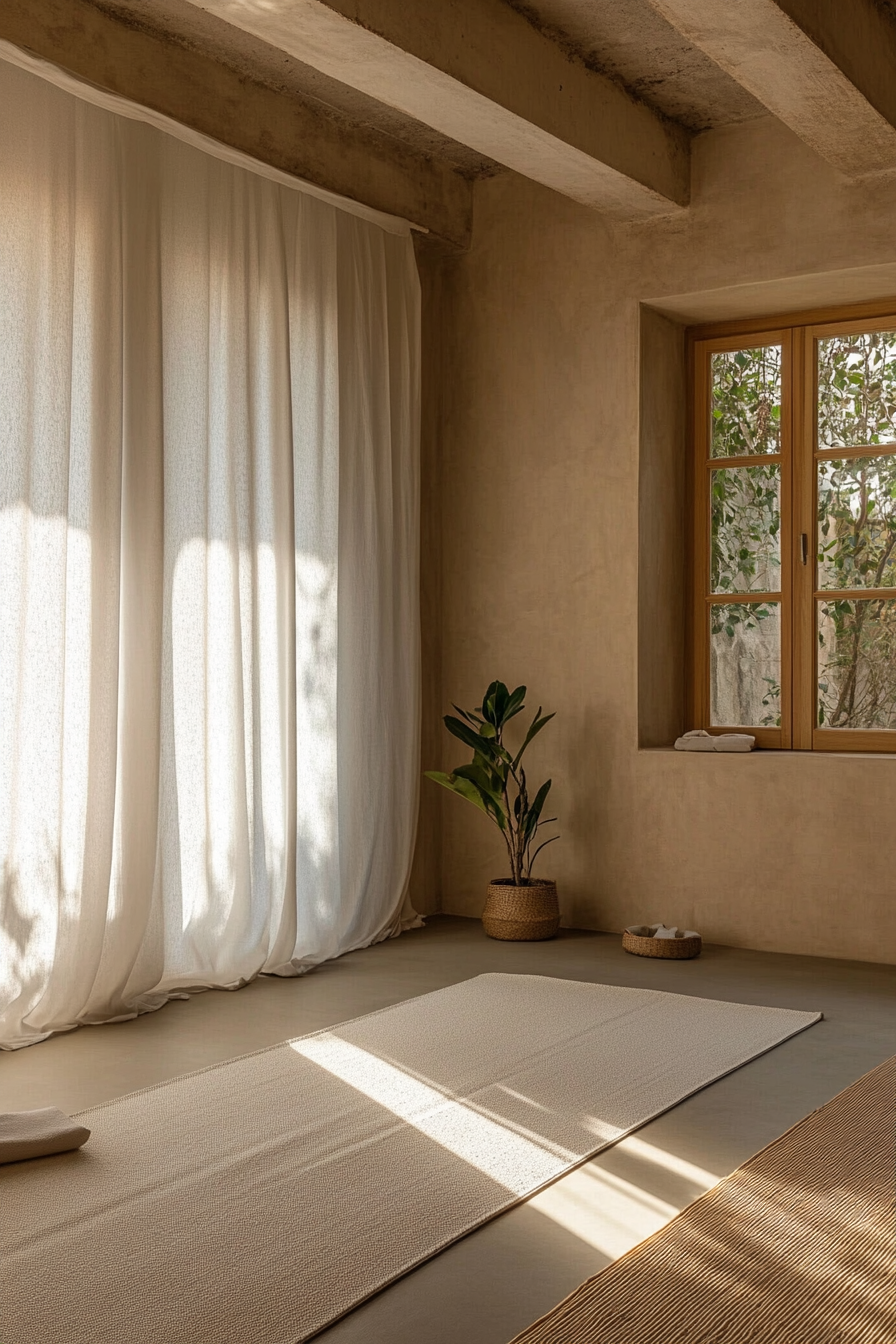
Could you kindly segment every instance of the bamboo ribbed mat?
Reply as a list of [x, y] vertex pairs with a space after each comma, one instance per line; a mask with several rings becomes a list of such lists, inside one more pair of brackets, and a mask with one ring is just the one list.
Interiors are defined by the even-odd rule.
[[689, 1207], [664, 1228], [584, 1284], [547, 1315], [516, 1337], [512, 1344], [892, 1344], [896, 1339], [896, 1056], [876, 1068], [779, 1138]]

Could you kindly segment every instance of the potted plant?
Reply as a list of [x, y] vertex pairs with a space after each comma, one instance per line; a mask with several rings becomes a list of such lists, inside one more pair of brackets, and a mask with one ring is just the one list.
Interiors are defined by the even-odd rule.
[[473, 761], [450, 772], [426, 771], [426, 776], [478, 807], [501, 831], [507, 850], [511, 876], [491, 881], [483, 914], [483, 926], [488, 936], [508, 940], [539, 940], [556, 936], [560, 920], [555, 881], [532, 878], [532, 867], [541, 850], [559, 836], [541, 841], [539, 831], [557, 818], [541, 819], [552, 781], [543, 782], [531, 800], [522, 758], [529, 745], [555, 714], [542, 715], [540, 706], [519, 748], [514, 754], [504, 743], [505, 726], [523, 710], [527, 688], [523, 685], [510, 692], [505, 684], [495, 680], [487, 689], [480, 708], [467, 712], [454, 704], [458, 717], [444, 716], [445, 728], [473, 751]]

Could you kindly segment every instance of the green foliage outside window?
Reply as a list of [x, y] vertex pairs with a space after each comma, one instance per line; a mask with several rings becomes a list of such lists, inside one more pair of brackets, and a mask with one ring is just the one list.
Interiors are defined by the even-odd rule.
[[713, 355], [711, 457], [730, 457], [779, 452], [781, 420], [781, 346], [765, 346]]
[[[831, 728], [896, 729], [896, 331], [832, 337], [818, 342], [818, 442], [820, 448], [882, 446], [881, 454], [818, 462], [817, 564], [819, 589], [834, 592], [818, 604], [818, 725]], [[712, 591], [716, 593], [778, 592], [780, 585], [780, 466], [759, 460], [756, 464], [711, 471]], [[770, 346], [713, 355], [711, 455], [720, 459], [780, 452], [781, 410], [780, 347]], [[717, 646], [753, 635], [761, 640], [761, 626], [777, 609], [770, 603], [712, 605], [711, 635]], [[770, 685], [760, 726], [776, 726], [780, 687], [773, 678], [763, 678]], [[894, 588], [894, 599], [837, 599], [836, 590]]]
[[[714, 459], [739, 456], [758, 456], [757, 465], [727, 468], [721, 465], [711, 473], [711, 587], [713, 593], [776, 592], [780, 587], [780, 492], [781, 470], [779, 462], [761, 462], [761, 454], [780, 452], [781, 402], [781, 349], [777, 345], [715, 354], [712, 360], [711, 455]], [[770, 603], [742, 603], [713, 604], [710, 609], [710, 632], [714, 650], [718, 653], [737, 644], [742, 657], [748, 649], [760, 649], [764, 641], [762, 627], [777, 611]], [[758, 705], [758, 726], [780, 726], [780, 674], [759, 678], [767, 688]], [[748, 721], [749, 713], [734, 716], [740, 721]]]
[[[818, 472], [818, 545], [819, 587], [825, 589], [893, 588], [896, 598], [896, 452], [879, 456], [820, 461]], [[818, 724], [833, 728], [896, 729], [896, 600], [844, 600], [833, 597], [819, 604], [819, 669]], [[820, 447], [891, 445], [896, 449], [896, 331], [833, 337], [819, 342], [818, 442]]]

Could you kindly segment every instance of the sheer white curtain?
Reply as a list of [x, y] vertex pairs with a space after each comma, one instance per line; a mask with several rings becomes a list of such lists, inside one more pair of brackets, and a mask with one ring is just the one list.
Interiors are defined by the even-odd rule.
[[212, 155], [159, 129], [86, 101], [29, 71], [0, 60], [0, 1045], [14, 1049], [76, 1024], [128, 1017], [196, 987], [239, 985], [260, 972], [291, 974], [416, 922], [405, 900], [416, 823], [419, 691], [417, 594], [419, 289], [409, 234]]

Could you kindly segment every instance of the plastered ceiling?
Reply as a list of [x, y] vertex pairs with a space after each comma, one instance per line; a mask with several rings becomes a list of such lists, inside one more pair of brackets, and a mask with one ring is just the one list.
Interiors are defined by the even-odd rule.
[[427, 126], [341, 82], [336, 81], [269, 44], [217, 18], [185, 0], [90, 0], [94, 8], [130, 27], [143, 29], [187, 48], [198, 49], [236, 70], [244, 77], [300, 99], [324, 105], [331, 115], [352, 125], [367, 126], [384, 135], [394, 137], [422, 153], [447, 161], [469, 178], [485, 177], [504, 170], [497, 164]]
[[766, 110], [710, 59], [690, 43], [653, 9], [647, 0], [508, 0], [512, 7], [527, 17], [529, 21], [590, 67], [610, 75], [649, 105], [695, 132], [763, 116]]
[[[763, 108], [712, 62], [655, 13], [647, 0], [505, 0], [534, 26], [588, 66], [611, 76], [639, 99], [693, 131], [762, 116]], [[420, 152], [446, 161], [471, 178], [502, 171], [499, 165], [399, 111], [325, 75], [262, 40], [236, 28], [184, 0], [88, 0], [95, 8], [130, 26], [146, 29], [182, 46], [198, 48], [253, 80], [304, 100], [324, 105], [332, 115], [404, 142]]]

